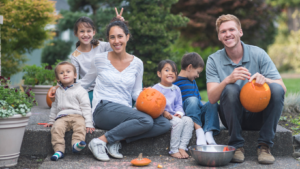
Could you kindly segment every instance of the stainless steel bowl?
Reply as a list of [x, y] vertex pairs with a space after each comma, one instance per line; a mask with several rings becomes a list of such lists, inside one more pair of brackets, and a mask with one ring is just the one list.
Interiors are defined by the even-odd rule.
[[232, 146], [228, 146], [229, 151], [227, 151], [223, 152], [224, 147], [226, 147], [226, 145], [193, 145], [188, 148], [191, 155], [197, 162], [199, 164], [205, 166], [213, 166], [211, 167], [227, 165], [231, 160], [233, 156], [236, 149], [236, 148]]

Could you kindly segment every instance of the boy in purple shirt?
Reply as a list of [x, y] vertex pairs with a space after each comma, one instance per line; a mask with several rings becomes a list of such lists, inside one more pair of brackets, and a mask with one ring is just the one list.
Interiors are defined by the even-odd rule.
[[178, 86], [171, 84], [176, 80], [177, 72], [176, 66], [174, 62], [170, 60], [162, 60], [158, 65], [157, 74], [161, 80], [161, 82], [153, 86], [153, 88], [161, 92], [166, 98], [167, 103], [163, 115], [165, 118], [169, 119], [172, 126], [170, 145], [170, 150], [169, 154], [173, 157], [178, 158], [188, 158], [189, 156], [185, 151], [190, 140], [192, 136], [193, 126], [193, 122], [190, 117], [184, 116], [185, 114], [182, 107], [182, 101], [181, 92]]

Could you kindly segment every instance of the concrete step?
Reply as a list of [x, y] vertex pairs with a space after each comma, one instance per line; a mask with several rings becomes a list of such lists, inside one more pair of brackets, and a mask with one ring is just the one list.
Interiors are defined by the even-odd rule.
[[[91, 155], [81, 155], [67, 154], [64, 158], [54, 162], [50, 160], [51, 155], [49, 154], [44, 161], [39, 167], [39, 169], [51, 169], [55, 168], [74, 169], [100, 169], [105, 168], [116, 169], [139, 168], [131, 165], [130, 161], [135, 158], [138, 158], [135, 156], [127, 156], [122, 159], [115, 159], [111, 158], [109, 162], [102, 162], [97, 160]], [[229, 169], [227, 168], [246, 169], [252, 168], [259, 169], [261, 168], [266, 169], [280, 169], [284, 168], [289, 169], [295, 169], [300, 168], [300, 162], [296, 160], [290, 156], [283, 156], [275, 157], [276, 159], [275, 163], [271, 165], [262, 165], [257, 162], [257, 156], [251, 156], [245, 158], [245, 162], [241, 163], [229, 163], [228, 165], [216, 168], [221, 169]], [[145, 156], [145, 158], [149, 158], [152, 162], [147, 166], [141, 168], [157, 169], [158, 164], [163, 165], [163, 168], [167, 168], [178, 169], [187, 168], [191, 169], [198, 168], [209, 168], [207, 167], [198, 165], [195, 160], [191, 157], [187, 159], [177, 159], [167, 155], [163, 155], [159, 156]]]
[[[26, 128], [21, 149], [21, 155], [44, 155], [53, 154], [53, 151], [51, 143], [51, 137], [50, 128], [46, 128], [42, 126], [37, 125], [37, 123], [48, 122], [48, 120], [50, 109], [45, 107], [36, 107], [38, 106], [32, 108], [32, 114], [33, 114], [30, 118], [29, 124]], [[122, 149], [119, 151], [124, 155], [136, 155], [142, 153], [145, 155], [168, 155], [169, 150], [170, 132], [167, 132], [166, 134], [153, 138], [144, 139], [131, 143], [122, 143]], [[274, 146], [271, 151], [273, 155], [277, 156], [281, 156], [292, 155], [293, 151], [292, 132], [278, 125], [274, 141]], [[245, 139], [245, 143], [244, 147], [246, 156], [256, 156], [256, 152], [257, 140], [259, 135], [259, 131], [243, 131], [242, 135]], [[228, 134], [228, 130], [223, 129], [219, 135], [215, 136], [215, 139], [218, 144], [222, 144], [226, 145], [229, 138]], [[71, 139], [72, 131], [66, 133], [65, 140], [66, 138], [66, 154], [72, 154]], [[87, 134], [86, 138], [86, 142], [89, 143], [91, 139], [103, 135], [105, 131], [97, 129], [91, 134]], [[189, 145], [196, 145], [196, 137], [194, 133]], [[79, 153], [81, 154], [91, 154], [90, 149], [86, 148]]]

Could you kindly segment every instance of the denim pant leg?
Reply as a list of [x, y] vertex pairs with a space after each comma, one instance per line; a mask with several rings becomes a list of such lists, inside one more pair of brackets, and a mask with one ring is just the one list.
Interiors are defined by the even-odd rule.
[[242, 128], [246, 130], [255, 130], [260, 131], [259, 133], [258, 144], [260, 143], [264, 143], [271, 147], [274, 145], [273, 140], [275, 136], [276, 130], [277, 125], [283, 109], [284, 101], [284, 95], [285, 93], [283, 89], [279, 84], [275, 83], [274, 83], [269, 84], [269, 85], [271, 92], [271, 98], [268, 106], [262, 112], [256, 113], [247, 112], [247, 113], [243, 119], [243, 121]]
[[242, 129], [241, 125], [243, 117], [243, 107], [241, 103], [239, 97], [241, 88], [236, 84], [228, 84], [224, 89], [222, 92], [220, 99], [220, 110], [219, 112], [220, 118], [223, 124], [228, 130], [230, 137], [228, 144], [237, 148], [241, 147], [243, 146], [245, 141], [241, 134], [242, 133]]
[[218, 103], [212, 104], [209, 102], [206, 103], [206, 104], [201, 107], [201, 112], [205, 113], [204, 114], [204, 123], [203, 128], [204, 132], [211, 131], [213, 131], [213, 135], [215, 135], [219, 134], [220, 130], [219, 118], [218, 113]]
[[153, 128], [153, 121], [152, 117], [144, 113], [121, 104], [110, 102], [111, 101], [102, 100], [97, 106], [93, 114], [93, 119], [96, 127], [101, 129], [108, 130], [105, 135], [109, 143], [113, 143], [120, 140], [138, 135], [141, 135], [146, 132]]
[[202, 128], [203, 124], [203, 120], [202, 119], [204, 111], [203, 113], [201, 110], [200, 100], [196, 97], [190, 97], [186, 99], [183, 104], [183, 109], [185, 113], [185, 115], [190, 117], [191, 119], [192, 117], [193, 122], [201, 126]]
[[159, 118], [153, 119], [153, 125], [151, 129], [146, 132], [142, 134], [131, 137], [128, 137], [126, 140], [127, 144], [128, 143], [144, 138], [146, 138], [155, 137], [163, 134], [169, 131], [171, 127], [169, 120], [162, 116], [157, 117]]

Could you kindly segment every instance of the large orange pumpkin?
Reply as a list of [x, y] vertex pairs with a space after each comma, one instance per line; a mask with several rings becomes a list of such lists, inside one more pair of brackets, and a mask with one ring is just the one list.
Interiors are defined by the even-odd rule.
[[163, 113], [166, 105], [166, 99], [164, 95], [160, 92], [157, 90], [153, 88], [146, 88], [141, 92], [136, 101], [136, 107], [138, 110], [148, 114], [153, 118], [157, 118], [158, 117]]
[[53, 87], [52, 87], [48, 90], [46, 98], [47, 105], [51, 108], [52, 104], [52, 102], [50, 98], [49, 99], [49, 94], [51, 90]]
[[255, 80], [251, 81], [253, 82], [249, 82], [245, 84], [241, 90], [240, 95], [240, 99], [241, 103], [245, 109], [251, 112], [255, 113], [263, 111], [268, 105], [270, 100], [271, 94], [271, 93], [270, 89], [267, 83], [265, 83], [262, 85], [255, 83]]

